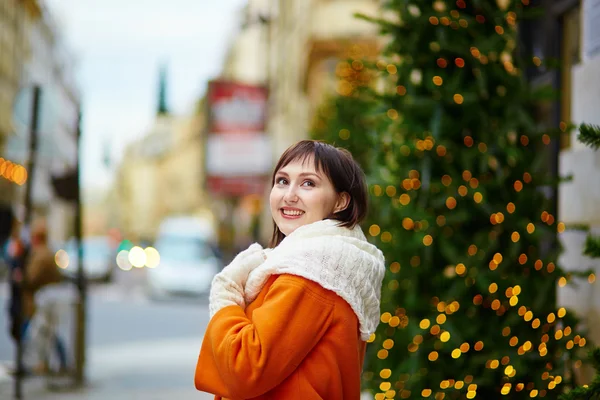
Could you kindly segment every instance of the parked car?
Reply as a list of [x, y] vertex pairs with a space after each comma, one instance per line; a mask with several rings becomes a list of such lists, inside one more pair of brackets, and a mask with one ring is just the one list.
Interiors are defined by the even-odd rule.
[[[114, 250], [111, 245], [110, 238], [103, 236], [96, 236], [94, 237], [87, 237], [82, 240], [82, 246], [84, 259], [83, 265], [85, 277], [91, 281], [97, 281], [108, 282], [112, 280], [115, 264], [116, 264]], [[62, 268], [63, 273], [70, 278], [74, 278], [77, 276], [78, 260], [78, 251], [75, 238], [71, 238], [65, 245], [63, 250], [65, 251], [68, 257], [66, 264], [66, 268]]]
[[166, 220], [161, 226], [154, 246], [160, 257], [160, 263], [154, 268], [147, 268], [146, 273], [149, 294], [151, 298], [161, 298], [173, 295], [203, 295], [208, 293], [213, 278], [222, 268], [220, 259], [214, 250], [210, 235], [210, 230], [193, 218], [178, 217]]

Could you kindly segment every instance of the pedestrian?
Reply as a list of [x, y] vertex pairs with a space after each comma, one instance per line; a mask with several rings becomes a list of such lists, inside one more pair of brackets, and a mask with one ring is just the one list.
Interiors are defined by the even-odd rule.
[[7, 269], [10, 292], [7, 305], [8, 313], [10, 319], [9, 324], [9, 329], [10, 335], [16, 343], [21, 339], [23, 330], [23, 325], [21, 317], [22, 313], [22, 289], [21, 285], [26, 254], [26, 244], [21, 235], [21, 223], [14, 214], [11, 214], [11, 221], [10, 234], [3, 246], [2, 251], [4, 260], [8, 268]]
[[[23, 297], [23, 335], [26, 339], [26, 347], [28, 354], [37, 356], [31, 372], [38, 374], [44, 374], [48, 372], [48, 356], [51, 343], [56, 351], [58, 357], [60, 370], [66, 369], [66, 352], [64, 344], [57, 332], [59, 297], [56, 293], [63, 290], [64, 277], [56, 263], [54, 253], [48, 245], [47, 228], [44, 220], [38, 220], [33, 225], [31, 232], [31, 246], [25, 268], [25, 279], [22, 283]], [[32, 354], [35, 349], [37, 354]]]
[[299, 399], [358, 400], [360, 396], [360, 381], [367, 340], [374, 332], [379, 322], [381, 285], [385, 270], [383, 253], [367, 241], [359, 225], [367, 213], [367, 191], [364, 174], [349, 152], [321, 142], [304, 140], [288, 148], [277, 162], [271, 182], [270, 207], [275, 225], [270, 248], [264, 249], [256, 243], [240, 253], [213, 279], [209, 300], [210, 321], [206, 330], [195, 372], [195, 386], [199, 390], [215, 394], [215, 399]]

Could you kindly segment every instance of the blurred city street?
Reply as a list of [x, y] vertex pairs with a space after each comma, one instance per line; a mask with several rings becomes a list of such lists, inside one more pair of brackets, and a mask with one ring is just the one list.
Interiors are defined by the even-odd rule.
[[[194, 388], [194, 373], [209, 317], [208, 295], [218, 273], [255, 242], [269, 253], [298, 227], [334, 218], [348, 228], [361, 228], [367, 241], [384, 253], [385, 273], [370, 299], [372, 327], [359, 333], [368, 344], [360, 379], [364, 398], [509, 399], [582, 400], [560, 395], [594, 378], [585, 355], [596, 347], [600, 373], [600, 143], [600, 0], [204, 0], [0, 0], [0, 400], [212, 399]], [[223, 383], [227, 389], [241, 382], [246, 394], [254, 381], [243, 376]], [[294, 176], [288, 170], [301, 160], [316, 168]], [[13, 337], [27, 337], [28, 346], [16, 346]], [[282, 220], [293, 220], [292, 229], [282, 229]], [[263, 368], [250, 361], [239, 368]], [[318, 275], [332, 276], [325, 266]]]
[[[165, 399], [208, 399], [213, 397], [196, 391], [193, 385], [193, 374], [204, 330], [208, 320], [207, 302], [196, 298], [158, 301], [149, 301], [144, 294], [140, 279], [132, 286], [131, 276], [121, 271], [115, 277], [115, 283], [92, 286], [90, 290], [88, 314], [88, 357], [86, 368], [88, 383], [85, 389], [54, 392], [47, 390], [44, 378], [31, 378], [24, 381], [24, 399]], [[0, 333], [0, 360], [3, 366], [12, 365], [14, 358], [14, 347], [4, 328]], [[11, 398], [13, 387], [12, 379], [3, 367], [0, 376], [0, 399]], [[0, 300], [4, 306], [0, 308], [0, 318], [6, 322], [6, 283], [1, 283]]]

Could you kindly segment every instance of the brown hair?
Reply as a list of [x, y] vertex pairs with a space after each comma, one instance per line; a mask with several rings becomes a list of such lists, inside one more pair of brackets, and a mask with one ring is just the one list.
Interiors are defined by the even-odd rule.
[[[324, 173], [332, 183], [337, 193], [348, 193], [350, 198], [348, 206], [343, 210], [335, 213], [333, 219], [340, 221], [339, 226], [352, 228], [363, 220], [367, 214], [368, 202], [367, 187], [364, 173], [349, 151], [345, 149], [335, 147], [324, 142], [312, 140], [303, 140], [288, 148], [281, 156], [273, 171], [271, 186], [275, 185], [275, 178], [278, 171], [294, 161], [300, 161], [304, 162], [313, 157], [315, 170]], [[276, 247], [285, 237], [274, 222], [274, 229], [269, 247]]]

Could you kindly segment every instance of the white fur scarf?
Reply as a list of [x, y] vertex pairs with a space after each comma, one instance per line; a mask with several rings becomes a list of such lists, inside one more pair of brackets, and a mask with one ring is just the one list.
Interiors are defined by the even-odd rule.
[[300, 227], [282, 241], [275, 249], [267, 251], [267, 260], [251, 272], [245, 285], [245, 300], [247, 305], [256, 298], [270, 276], [280, 274], [291, 274], [303, 277], [319, 284], [324, 288], [335, 292], [349, 304], [359, 319], [361, 339], [366, 341], [375, 330], [379, 322], [381, 286], [385, 271], [384, 257], [381, 251], [367, 241], [360, 227], [350, 229], [338, 226], [339, 222], [334, 220], [323, 220]]

